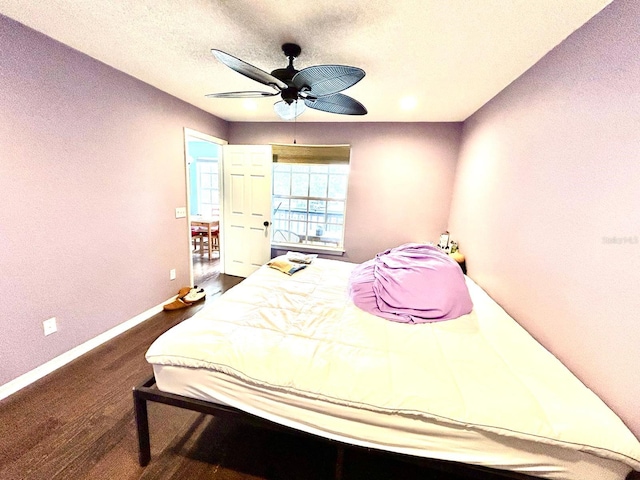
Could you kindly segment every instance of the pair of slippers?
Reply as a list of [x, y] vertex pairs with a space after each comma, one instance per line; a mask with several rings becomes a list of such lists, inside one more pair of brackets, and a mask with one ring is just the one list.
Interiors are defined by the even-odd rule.
[[188, 307], [199, 301], [204, 300], [206, 294], [203, 288], [198, 289], [197, 285], [193, 287], [184, 287], [179, 290], [177, 297], [174, 301], [167, 304], [163, 306], [163, 310], [175, 310]]

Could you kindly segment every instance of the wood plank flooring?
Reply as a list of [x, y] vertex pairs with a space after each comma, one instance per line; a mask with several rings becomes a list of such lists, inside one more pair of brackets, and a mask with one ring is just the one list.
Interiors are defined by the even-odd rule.
[[[172, 326], [191, 316], [205, 304], [197, 304], [187, 309], [161, 313], [110, 341], [10, 397], [0, 402], [0, 480], [103, 479], [107, 480], [198, 479], [203, 478], [223, 480], [328, 480], [335, 477], [336, 446], [328, 441], [256, 428], [237, 421], [220, 419], [155, 403], [149, 404], [152, 456], [151, 463], [145, 468], [138, 466], [137, 447], [131, 389], [153, 373], [143, 356], [152, 341]], [[499, 478], [484, 473], [459, 471], [442, 464], [416, 465], [391, 455], [349, 447], [344, 456], [343, 480], [414, 479], [450, 480]], [[206, 304], [242, 279], [218, 274], [217, 263], [195, 254], [194, 272], [197, 284], [207, 291]]]

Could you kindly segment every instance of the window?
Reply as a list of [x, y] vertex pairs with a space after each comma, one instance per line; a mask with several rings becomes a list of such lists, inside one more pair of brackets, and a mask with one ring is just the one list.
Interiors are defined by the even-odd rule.
[[219, 211], [220, 195], [219, 189], [218, 166], [218, 159], [198, 158], [196, 163], [197, 175], [197, 197], [198, 213], [208, 215]]
[[343, 245], [349, 164], [333, 156], [329, 159], [316, 156], [310, 157], [299, 154], [292, 158], [274, 153], [277, 158], [273, 168], [273, 212], [272, 243], [289, 245], [293, 244], [330, 249], [342, 250]]
[[207, 216], [219, 214], [220, 197], [219, 176], [219, 164], [222, 153], [222, 145], [194, 136], [188, 135], [185, 140], [188, 168], [190, 215], [200, 215]]

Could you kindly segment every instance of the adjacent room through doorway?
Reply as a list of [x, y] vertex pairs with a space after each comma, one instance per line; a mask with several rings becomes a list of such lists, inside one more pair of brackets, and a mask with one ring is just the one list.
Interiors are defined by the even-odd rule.
[[185, 129], [185, 145], [187, 188], [187, 207], [191, 233], [190, 243], [191, 247], [193, 281], [194, 285], [203, 283], [220, 272], [220, 245], [219, 236], [221, 208], [220, 181], [220, 173], [222, 161], [222, 145], [227, 142], [202, 133], [191, 130]]

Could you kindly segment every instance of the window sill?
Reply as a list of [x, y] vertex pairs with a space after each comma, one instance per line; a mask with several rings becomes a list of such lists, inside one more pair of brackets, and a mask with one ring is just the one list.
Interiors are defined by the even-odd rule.
[[332, 247], [299, 243], [272, 243], [270, 247], [274, 250], [283, 250], [300, 252], [307, 253], [315, 253], [319, 254], [340, 256], [344, 255], [345, 251], [343, 248], [337, 247]]

